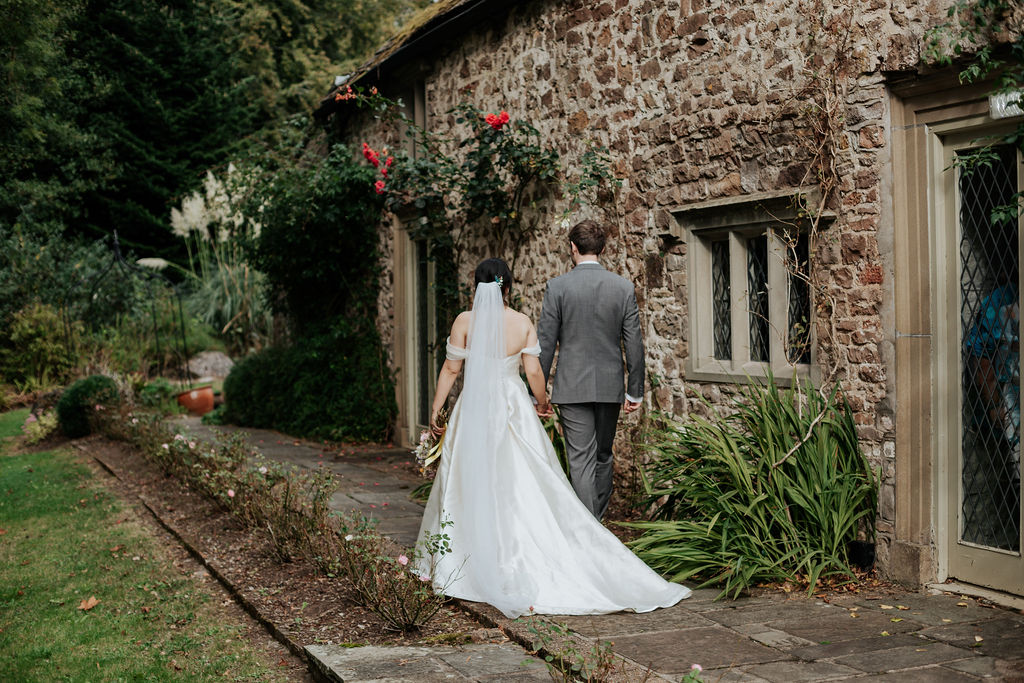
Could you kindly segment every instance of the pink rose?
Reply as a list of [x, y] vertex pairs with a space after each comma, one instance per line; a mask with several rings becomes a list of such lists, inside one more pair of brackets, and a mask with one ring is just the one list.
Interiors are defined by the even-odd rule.
[[398, 563], [403, 566], [407, 565], [409, 561], [407, 556], [403, 554], [397, 558]]

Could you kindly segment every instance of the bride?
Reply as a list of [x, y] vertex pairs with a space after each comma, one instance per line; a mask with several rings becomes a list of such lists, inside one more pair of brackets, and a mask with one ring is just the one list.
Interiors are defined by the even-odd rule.
[[[600, 614], [626, 610], [642, 612], [672, 605], [691, 594], [687, 587], [665, 581], [648, 567], [596, 519], [578, 499], [562, 469], [537, 414], [550, 414], [535, 328], [527, 316], [504, 305], [513, 280], [508, 266], [500, 259], [486, 259], [475, 270], [476, 291], [472, 310], [461, 313], [453, 323], [433, 405], [431, 424], [436, 430], [436, 420], [465, 362], [465, 383], [449, 420], [438, 469], [421, 524], [418, 547], [428, 547], [446, 534], [450, 551], [420, 556], [416, 561], [418, 574], [431, 577], [435, 591], [463, 599], [489, 603], [511, 618], [528, 613], [559, 614]], [[521, 363], [537, 405], [536, 410], [518, 373]]]

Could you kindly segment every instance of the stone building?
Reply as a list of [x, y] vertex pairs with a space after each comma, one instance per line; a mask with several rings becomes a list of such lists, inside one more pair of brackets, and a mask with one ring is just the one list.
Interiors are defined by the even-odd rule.
[[[1019, 418], [1012, 398], [1017, 372], [998, 378], [1009, 405], [986, 420], [979, 402], [998, 393], [978, 389], [972, 349], [978, 346], [976, 330], [998, 286], [1019, 279], [1017, 220], [994, 226], [985, 219], [994, 203], [1024, 186], [1019, 149], [1003, 145], [984, 176], [960, 176], [950, 162], [982, 136], [1019, 125], [1012, 112], [991, 110], [986, 87], [960, 85], [954, 69], [925, 68], [922, 57], [926, 31], [944, 19], [950, 0], [799, 0], [747, 3], [730, 0], [505, 0], [442, 0], [422, 22], [385, 46], [355, 79], [403, 101], [412, 120], [442, 135], [458, 128], [449, 110], [465, 97], [485, 111], [505, 110], [536, 125], [571, 175], [590, 139], [606, 147], [620, 186], [568, 219], [599, 218], [617, 230], [602, 261], [635, 283], [645, 325], [649, 375], [646, 404], [684, 416], [730, 400], [737, 384], [772, 373], [778, 381], [839, 382], [854, 411], [864, 451], [881, 472], [877, 564], [889, 577], [914, 584], [953, 580], [1024, 595], [1020, 508]], [[382, 330], [399, 378], [400, 439], [414, 439], [428, 407], [437, 363], [429, 342], [443, 335], [449, 321], [436, 319], [424, 249], [397, 220], [380, 228], [387, 265], [380, 306]], [[564, 199], [555, 195], [534, 210], [541, 227], [516, 258], [517, 283], [525, 312], [537, 319], [545, 281], [568, 268]], [[329, 97], [319, 113], [334, 117], [350, 140], [401, 145], [397, 132], [368, 117], [349, 116]], [[468, 263], [492, 254], [478, 241], [467, 244]], [[795, 274], [810, 257], [810, 284]]]

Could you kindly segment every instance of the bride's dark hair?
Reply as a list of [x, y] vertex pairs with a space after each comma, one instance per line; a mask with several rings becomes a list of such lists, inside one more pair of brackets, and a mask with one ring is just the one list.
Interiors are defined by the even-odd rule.
[[491, 282], [499, 282], [503, 295], [507, 295], [511, 291], [512, 278], [512, 274], [509, 267], [502, 259], [496, 258], [484, 259], [476, 268], [474, 274], [475, 284]]

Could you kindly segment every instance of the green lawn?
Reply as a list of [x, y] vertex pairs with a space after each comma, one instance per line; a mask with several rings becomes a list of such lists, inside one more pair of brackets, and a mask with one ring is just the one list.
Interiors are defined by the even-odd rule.
[[[241, 624], [229, 619], [197, 581], [178, 572], [158, 546], [115, 497], [102, 488], [70, 451], [61, 450], [13, 456], [0, 452], [0, 681], [284, 680], [279, 669], [244, 638]], [[0, 451], [5, 448], [4, 437], [19, 433], [26, 411], [0, 415]], [[90, 610], [79, 609], [90, 597], [99, 601]]]

